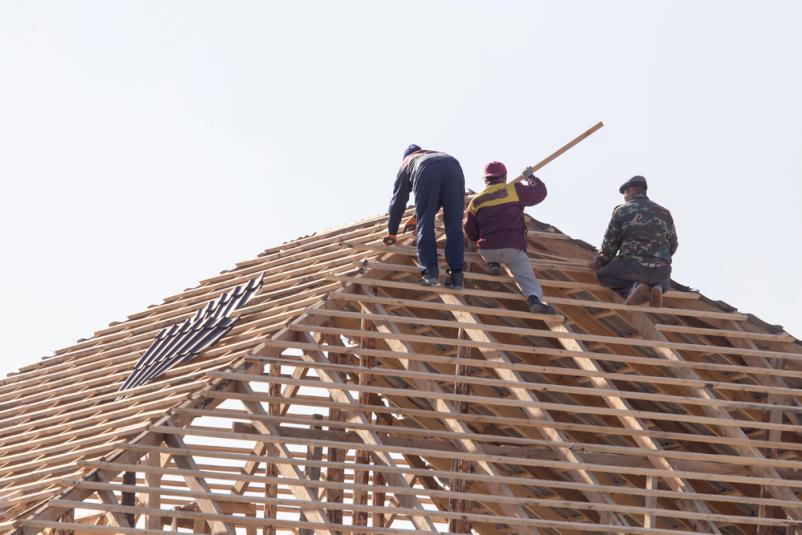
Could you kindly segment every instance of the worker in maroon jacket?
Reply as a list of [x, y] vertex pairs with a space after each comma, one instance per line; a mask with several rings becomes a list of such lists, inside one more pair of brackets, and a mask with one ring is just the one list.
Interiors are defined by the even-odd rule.
[[479, 253], [488, 264], [491, 275], [499, 275], [501, 271], [500, 263], [506, 265], [512, 273], [532, 312], [553, 314], [557, 312], [549, 305], [542, 302], [543, 292], [536, 278], [527, 253], [527, 230], [524, 218], [524, 207], [538, 204], [547, 196], [546, 185], [538, 178], [534, 176], [532, 167], [527, 167], [522, 173], [527, 179], [527, 183], [507, 184], [507, 169], [501, 162], [494, 161], [486, 164], [484, 171], [484, 180], [487, 186], [482, 192], [475, 196], [468, 206], [464, 229], [468, 238], [476, 243]]

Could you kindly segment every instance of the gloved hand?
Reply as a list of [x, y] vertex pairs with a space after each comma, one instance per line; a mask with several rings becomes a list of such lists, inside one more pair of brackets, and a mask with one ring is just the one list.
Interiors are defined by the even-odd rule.
[[524, 178], [529, 178], [533, 176], [535, 170], [533, 166], [528, 166], [522, 170], [521, 174], [522, 174]]
[[397, 236], [393, 234], [389, 234], [383, 238], [383, 244], [387, 246], [391, 246], [395, 244], [397, 240]]
[[416, 217], [414, 214], [408, 218], [403, 228], [402, 233], [406, 233], [407, 232], [415, 229], [416, 227]]

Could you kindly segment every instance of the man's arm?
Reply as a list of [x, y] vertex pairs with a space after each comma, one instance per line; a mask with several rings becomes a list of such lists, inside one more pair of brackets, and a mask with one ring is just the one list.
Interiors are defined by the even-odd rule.
[[597, 263], [601, 265], [607, 264], [617, 253], [620, 248], [622, 239], [622, 227], [618, 211], [614, 210], [603, 240]]
[[389, 208], [388, 231], [388, 235], [396, 235], [409, 198], [410, 188], [410, 174], [406, 165], [399, 170], [394, 186], [393, 193]]
[[670, 253], [673, 257], [678, 247], [678, 240], [676, 230], [673, 220], [670, 220], [669, 231]]
[[515, 184], [516, 189], [520, 202], [525, 206], [533, 206], [543, 201], [547, 195], [547, 189], [545, 185], [538, 177], [532, 175], [527, 178], [527, 184], [520, 182]]
[[478, 241], [480, 235], [478, 223], [476, 217], [472, 211], [471, 212], [470, 207], [466, 212], [467, 215], [463, 226], [466, 236], [473, 242]]

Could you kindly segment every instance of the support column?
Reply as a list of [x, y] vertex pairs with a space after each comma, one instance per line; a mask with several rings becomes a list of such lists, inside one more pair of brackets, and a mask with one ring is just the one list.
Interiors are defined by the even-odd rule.
[[[368, 469], [361, 467], [370, 465], [370, 453], [365, 450], [357, 450], [355, 458], [356, 466], [354, 478], [357, 485], [368, 485], [370, 480], [370, 473]], [[368, 526], [368, 512], [354, 510], [353, 515], [353, 526]], [[353, 499], [354, 505], [368, 505], [368, 492], [364, 490], [354, 490]], [[370, 369], [373, 365], [373, 357], [359, 354], [359, 366], [364, 369]], [[372, 381], [372, 377], [369, 371], [359, 373], [358, 380], [358, 385], [369, 386]], [[370, 350], [375, 349], [375, 339], [371, 337], [362, 337], [360, 341], [360, 347]], [[370, 404], [373, 396], [367, 392], [359, 392], [358, 397], [359, 404], [364, 406]], [[375, 327], [371, 321], [361, 320], [360, 330], [364, 332], [374, 331]], [[365, 411], [364, 416], [368, 422], [372, 419], [372, 411]]]
[[[645, 501], [645, 507], [649, 510], [644, 516], [644, 528], [656, 528], [656, 519], [653, 512], [656, 508], [656, 496], [646, 496]], [[657, 476], [646, 476], [645, 486], [646, 490], [657, 490]]]
[[[385, 507], [386, 493], [376, 490], [387, 484], [383, 472], [373, 471], [373, 483], [374, 487], [373, 496], [373, 505], [377, 507]], [[372, 515], [372, 523], [373, 527], [380, 528], [389, 527], [390, 523], [387, 521], [384, 513], [377, 512]], [[377, 425], [392, 425], [393, 419], [391, 415], [387, 413], [379, 413], [375, 420]], [[374, 404], [378, 405], [383, 404], [378, 396], [374, 396]]]
[[[63, 513], [59, 520], [62, 522], [73, 523], [75, 520], [74, 509], [69, 509]], [[70, 529], [54, 529], [54, 535], [74, 535], [74, 531]]]
[[[307, 449], [307, 460], [314, 461], [321, 461], [323, 449], [321, 446], [314, 446], [310, 445]], [[306, 478], [310, 480], [320, 480], [321, 466], [306, 465], [305, 472]], [[313, 530], [308, 528], [302, 528], [298, 530], [298, 535], [314, 535]], [[309, 487], [309, 491], [314, 497], [318, 497], [318, 487]], [[300, 522], [308, 522], [307, 517], [302, 511], [299, 516]], [[311, 426], [311, 430], [322, 430], [322, 425], [315, 425]], [[321, 414], [314, 414], [313, 418], [320, 421], [323, 418]]]
[[[326, 501], [332, 503], [343, 503], [344, 491], [339, 488], [326, 488]], [[334, 483], [342, 483], [344, 480], [344, 470], [340, 468], [332, 468], [327, 468], [326, 481]], [[331, 463], [344, 463], [346, 451], [344, 449], [328, 448], [328, 461]], [[343, 520], [343, 509], [332, 509], [327, 512], [331, 522], [335, 524], [342, 524]], [[344, 422], [346, 418], [342, 410], [332, 407], [329, 411], [329, 419], [334, 422]], [[329, 362], [336, 364], [346, 364], [346, 355], [341, 353], [335, 353], [330, 351], [328, 357]], [[326, 341], [329, 346], [338, 346], [342, 345], [338, 336], [328, 336]], [[330, 427], [328, 430], [338, 432], [342, 430], [338, 427]], [[343, 532], [335, 531], [333, 533], [339, 535]]]
[[[160, 509], [161, 505], [161, 493], [157, 491], [150, 491], [145, 496], [146, 504], [149, 509]], [[148, 514], [145, 526], [146, 529], [161, 530], [163, 526], [161, 515]], [[157, 473], [145, 472], [145, 482], [147, 487], [159, 488], [161, 484], [162, 474]], [[161, 452], [155, 451], [147, 454], [144, 460], [144, 465], [152, 467], [161, 467]]]
[[[265, 467], [265, 475], [266, 479], [265, 488], [265, 497], [268, 499], [274, 499], [278, 497], [278, 485], [273, 483], [269, 483], [270, 478], [278, 478], [278, 469], [276, 463], [267, 463]], [[265, 503], [264, 519], [273, 520], [277, 519], [277, 505], [274, 503]], [[277, 382], [269, 384], [269, 395], [273, 398], [279, 398], [281, 394], [281, 384]], [[280, 415], [281, 409], [280, 403], [271, 400], [268, 409], [269, 416], [276, 416]], [[264, 535], [276, 535], [276, 528], [274, 523], [266, 523], [263, 529]], [[280, 364], [271, 364], [269, 374], [272, 377], [280, 377], [281, 373], [281, 368]]]
[[[135, 500], [135, 492], [123, 492], [121, 498], [121, 506], [130, 506], [132, 507], [136, 505]], [[123, 473], [122, 481], [124, 485], [135, 486], [137, 481], [136, 472], [127, 471]], [[136, 526], [136, 516], [132, 513], [126, 513], [126, 518], [129, 526]]]
[[[460, 376], [469, 376], [471, 372], [470, 367], [457, 363], [455, 370], [455, 381], [452, 390], [454, 394], [465, 395], [470, 395], [470, 385], [460, 380]], [[471, 522], [461, 518], [454, 518], [449, 521], [449, 532], [471, 533]], [[452, 459], [450, 468], [452, 472], [469, 473], [473, 472], [473, 463], [466, 460]], [[471, 502], [453, 497], [450, 501], [451, 511], [461, 513], [469, 513], [471, 508]], [[453, 477], [449, 484], [451, 492], [458, 495], [468, 491], [469, 483], [464, 479]], [[470, 347], [459, 345], [457, 352], [457, 359], [470, 358]], [[454, 404], [456, 412], [460, 414], [467, 413], [468, 406], [467, 402], [459, 402]], [[458, 339], [463, 340], [466, 338], [464, 329], [459, 329]]]

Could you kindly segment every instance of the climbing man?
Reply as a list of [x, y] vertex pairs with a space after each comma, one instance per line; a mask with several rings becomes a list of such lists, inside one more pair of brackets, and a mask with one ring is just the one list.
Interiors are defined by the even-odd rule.
[[665, 208], [650, 200], [646, 195], [647, 183], [643, 176], [634, 176], [618, 188], [624, 196], [624, 204], [618, 205], [614, 210], [599, 253], [595, 260], [598, 280], [601, 284], [618, 292], [627, 304], [639, 304], [649, 301], [650, 305], [656, 307], [662, 306], [662, 294], [669, 289], [672, 257], [678, 248], [677, 236], [671, 213]]
[[417, 253], [422, 285], [429, 286], [438, 284], [439, 270], [434, 226], [436, 213], [442, 207], [446, 238], [445, 256], [448, 267], [448, 276], [444, 286], [460, 290], [463, 286], [464, 241], [462, 229], [462, 217], [465, 199], [464, 175], [459, 162], [453, 157], [445, 153], [424, 149], [414, 144], [406, 148], [397, 176], [389, 209], [388, 234], [383, 240], [386, 246], [396, 243], [398, 229], [408, 200], [410, 191], [414, 191], [417, 240]]
[[487, 187], [473, 199], [468, 206], [464, 229], [469, 239], [476, 243], [480, 255], [487, 263], [490, 274], [498, 276], [501, 272], [501, 264], [506, 265], [512, 273], [532, 312], [552, 314], [556, 313], [553, 307], [542, 302], [543, 292], [536, 278], [527, 253], [527, 230], [524, 218], [524, 207], [536, 205], [546, 198], [547, 192], [545, 184], [533, 174], [533, 167], [526, 167], [522, 173], [527, 179], [527, 183], [507, 184], [507, 169], [503, 163], [494, 161], [486, 164], [484, 170], [484, 181]]

